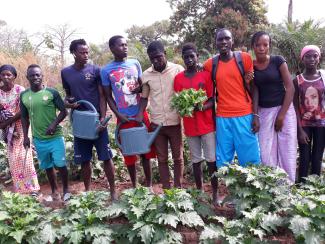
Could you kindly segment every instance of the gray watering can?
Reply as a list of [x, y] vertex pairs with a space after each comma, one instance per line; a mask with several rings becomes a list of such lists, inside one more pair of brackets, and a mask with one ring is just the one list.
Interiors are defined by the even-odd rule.
[[[99, 117], [99, 115], [96, 109], [93, 105], [93, 104], [85, 100], [80, 100], [76, 102], [79, 104], [83, 104], [88, 105], [86, 106], [92, 110], [79, 110], [75, 109], [71, 111], [71, 118], [70, 116], [72, 127], [72, 131], [74, 136], [79, 138], [91, 140], [94, 140], [98, 138], [98, 128], [100, 124]], [[107, 123], [111, 116], [106, 118], [105, 118], [103, 122], [102, 123], [103, 125]]]
[[[143, 122], [138, 123], [142, 125], [140, 127], [136, 127], [124, 129], [120, 129], [121, 123], [119, 123], [116, 129], [115, 134], [115, 140], [118, 146], [121, 150], [123, 155], [126, 156], [135, 155], [139, 155], [144, 154], [150, 152], [150, 148], [160, 129], [162, 125], [160, 125], [152, 132], [148, 132], [147, 128]], [[127, 119], [136, 121], [132, 118], [131, 118]]]

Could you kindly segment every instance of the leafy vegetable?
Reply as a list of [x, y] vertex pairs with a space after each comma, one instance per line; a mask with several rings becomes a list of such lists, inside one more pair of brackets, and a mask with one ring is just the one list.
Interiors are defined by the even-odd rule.
[[197, 90], [196, 90], [192, 88], [190, 89], [183, 90], [180, 92], [175, 94], [172, 99], [171, 103], [171, 107], [177, 110], [181, 117], [192, 117], [193, 115], [193, 111], [194, 111], [196, 107], [199, 111], [203, 109], [204, 102], [208, 99], [205, 91], [201, 89]]

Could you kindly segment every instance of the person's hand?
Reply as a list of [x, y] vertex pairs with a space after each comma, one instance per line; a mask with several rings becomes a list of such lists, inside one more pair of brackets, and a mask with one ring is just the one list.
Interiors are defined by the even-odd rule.
[[257, 116], [253, 116], [252, 127], [252, 131], [253, 133], [257, 133], [259, 130], [260, 126], [259, 117]]
[[119, 113], [118, 112], [117, 116], [120, 122], [123, 123], [129, 122], [129, 120], [127, 116], [123, 114]]
[[158, 125], [152, 122], [150, 124], [150, 128], [153, 132], [158, 126]]
[[101, 118], [100, 121], [100, 122], [97, 128], [97, 131], [100, 132], [106, 129], [108, 124], [108, 122], [104, 123], [106, 122], [104, 122], [105, 118]]
[[252, 81], [254, 77], [254, 72], [249, 72], [244, 74], [244, 78], [246, 83], [250, 83], [251, 79]]
[[275, 126], [273, 127], [275, 127], [275, 131], [277, 132], [281, 131], [283, 126], [284, 118], [283, 116], [278, 115], [275, 122]]
[[197, 103], [196, 105], [195, 103], [194, 107], [194, 111], [193, 112], [201, 111]]
[[46, 135], [54, 135], [56, 129], [56, 125], [54, 125], [53, 123], [49, 125], [46, 131]]
[[132, 93], [133, 94], [141, 93], [142, 92], [142, 88], [143, 87], [139, 86], [129, 91]]
[[301, 128], [298, 130], [298, 141], [303, 144], [307, 144], [311, 141], [310, 140], [306, 132]]
[[142, 114], [141, 112], [137, 114], [135, 118], [136, 121], [139, 122], [143, 122], [143, 112]]
[[23, 144], [24, 148], [26, 149], [30, 147], [30, 141], [29, 137], [24, 137]]
[[73, 97], [66, 97], [64, 100], [65, 107], [68, 108], [75, 109], [79, 107], [80, 105], [79, 103], [75, 102], [75, 98]]
[[302, 118], [305, 120], [310, 120], [311, 119], [313, 115], [312, 112], [308, 112], [304, 113], [304, 114]]

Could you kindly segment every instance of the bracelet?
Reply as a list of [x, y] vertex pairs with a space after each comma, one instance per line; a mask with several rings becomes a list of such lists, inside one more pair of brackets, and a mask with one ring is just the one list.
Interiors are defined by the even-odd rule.
[[258, 114], [255, 113], [252, 115], [257, 117], [260, 118], [260, 116]]

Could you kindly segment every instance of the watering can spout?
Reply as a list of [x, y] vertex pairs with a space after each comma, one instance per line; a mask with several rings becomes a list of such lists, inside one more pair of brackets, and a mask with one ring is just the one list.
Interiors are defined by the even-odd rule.
[[148, 141], [148, 145], [151, 146], [158, 134], [162, 126], [161, 124], [152, 132], [148, 133], [149, 138]]

